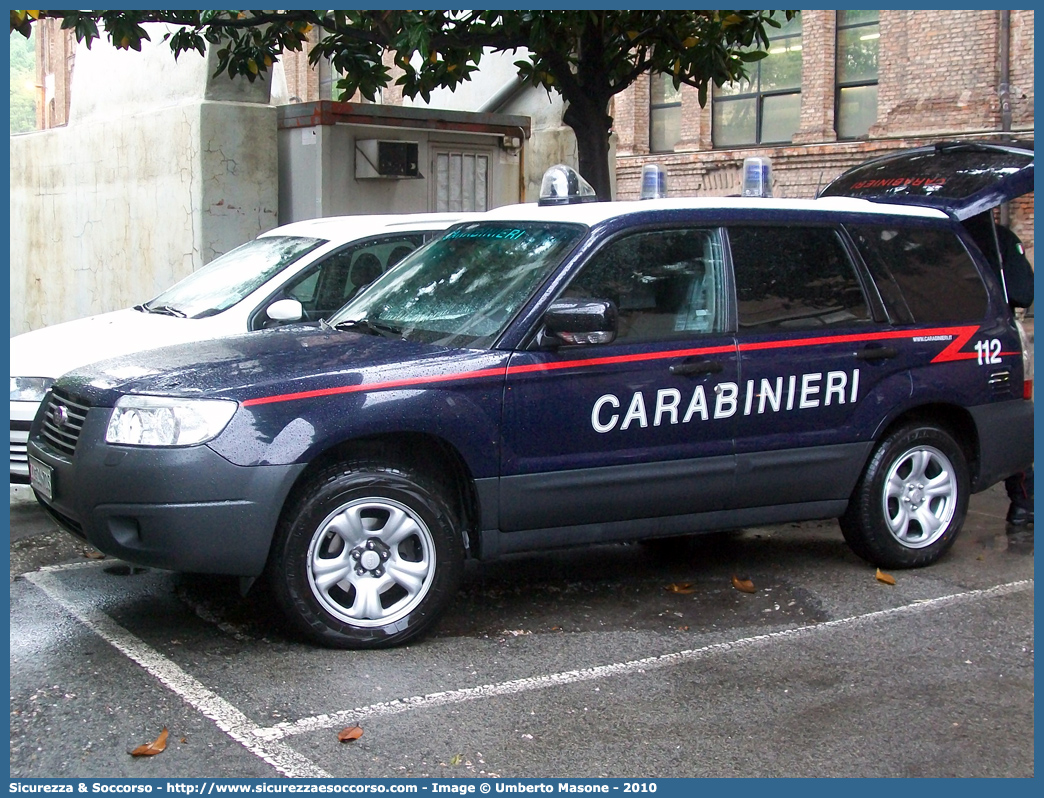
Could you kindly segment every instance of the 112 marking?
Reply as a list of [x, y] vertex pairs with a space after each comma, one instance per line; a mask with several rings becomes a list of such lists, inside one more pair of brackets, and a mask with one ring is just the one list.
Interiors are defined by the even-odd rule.
[[979, 365], [985, 365], [1000, 364], [1002, 361], [1000, 356], [1002, 347], [1000, 340], [995, 338], [983, 341], [977, 341], [974, 347], [977, 354], [977, 361]]

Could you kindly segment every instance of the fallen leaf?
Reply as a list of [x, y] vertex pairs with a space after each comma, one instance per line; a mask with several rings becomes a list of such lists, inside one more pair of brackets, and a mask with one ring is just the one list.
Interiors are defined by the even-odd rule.
[[89, 559], [98, 560], [105, 559], [106, 555], [96, 549], [90, 548], [84, 548], [83, 552], [85, 557]]
[[455, 766], [460, 764], [463, 760], [462, 754], [455, 754], [450, 760], [450, 765]]
[[752, 593], [756, 592], [753, 582], [750, 580], [742, 580], [733, 574], [732, 579], [732, 584], [739, 591], [747, 593]]
[[339, 732], [338, 739], [342, 743], [358, 739], [362, 736], [363, 730], [357, 726], [346, 727]]
[[165, 726], [159, 736], [151, 743], [141, 745], [129, 753], [134, 757], [144, 756], [153, 756], [160, 753], [165, 750], [168, 734], [168, 730]]
[[695, 589], [691, 583], [673, 583], [667, 586], [666, 591], [679, 594], [690, 594], [695, 592]]
[[181, 737], [179, 742], [182, 744], [186, 744], [188, 742], [187, 738], [183, 736], [184, 737]]
[[883, 572], [878, 568], [876, 572], [876, 579], [881, 582], [887, 584], [891, 585], [895, 585], [896, 581], [894, 577], [887, 573]]

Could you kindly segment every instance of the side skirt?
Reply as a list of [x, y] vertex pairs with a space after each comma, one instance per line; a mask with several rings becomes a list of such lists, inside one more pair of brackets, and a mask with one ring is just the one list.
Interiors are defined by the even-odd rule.
[[848, 503], [846, 499], [760, 507], [643, 519], [520, 531], [507, 533], [494, 529], [481, 531], [480, 559], [487, 560], [514, 553], [602, 543], [621, 542], [731, 529], [775, 523], [792, 522], [836, 518], [844, 513]]

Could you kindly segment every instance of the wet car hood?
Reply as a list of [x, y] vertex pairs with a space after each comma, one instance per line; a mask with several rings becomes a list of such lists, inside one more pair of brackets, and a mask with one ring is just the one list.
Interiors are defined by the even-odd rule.
[[198, 343], [171, 346], [94, 363], [65, 374], [55, 386], [98, 406], [111, 406], [124, 393], [171, 396], [229, 398], [241, 401], [402, 378], [444, 375], [453, 371], [469, 371], [504, 355], [484, 350], [467, 350], [407, 342], [356, 332], [323, 329], [308, 325], [298, 325], [263, 331], [240, 334]]
[[55, 378], [70, 370], [98, 360], [116, 357], [150, 348], [190, 342], [218, 334], [215, 327], [196, 320], [143, 312], [135, 309], [123, 309], [45, 327], [12, 337], [10, 341], [10, 375], [15, 376], [38, 376]]

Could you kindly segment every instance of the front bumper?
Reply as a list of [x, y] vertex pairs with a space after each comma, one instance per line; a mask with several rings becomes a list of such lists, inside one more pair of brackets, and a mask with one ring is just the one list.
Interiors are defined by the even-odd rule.
[[40, 440], [37, 421], [29, 435], [28, 455], [52, 469], [52, 496], [49, 500], [36, 491], [37, 499], [61, 527], [84, 539], [103, 552], [135, 564], [184, 572], [255, 576], [263, 571], [282, 505], [304, 465], [243, 467], [232, 464], [205, 445], [179, 448], [151, 448], [108, 445], [103, 439], [111, 410], [104, 408], [89, 409], [73, 457], [67, 457]]

